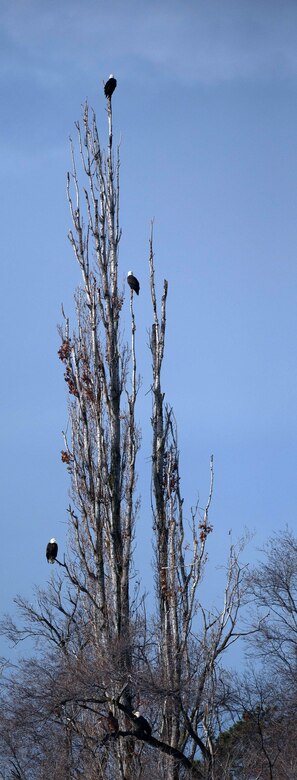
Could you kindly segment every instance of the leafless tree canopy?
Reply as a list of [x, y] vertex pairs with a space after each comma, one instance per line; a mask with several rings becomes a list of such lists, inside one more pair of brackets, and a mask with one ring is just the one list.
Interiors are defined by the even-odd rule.
[[[7, 617], [2, 622], [2, 630], [14, 644], [28, 637], [36, 641], [36, 654], [13, 669], [3, 663], [0, 726], [0, 778], [26, 780], [133, 779], [234, 778], [290, 777], [270, 774], [280, 762], [280, 714], [261, 702], [268, 694], [253, 683], [253, 693], [224, 670], [222, 659], [230, 644], [251, 631], [241, 621], [241, 609], [251, 584], [240, 561], [241, 546], [231, 546], [224, 589], [219, 607], [210, 611], [201, 603], [199, 587], [206, 568], [208, 538], [213, 529], [210, 518], [214, 473], [211, 457], [209, 495], [203, 511], [196, 505], [186, 511], [182, 493], [176, 419], [162, 387], [162, 366], [165, 348], [168, 283], [165, 279], [161, 299], [157, 300], [152, 231], [150, 236], [148, 264], [152, 310], [148, 357], [152, 365], [151, 395], [152, 399], [151, 507], [155, 564], [155, 609], [148, 615], [142, 588], [131, 591], [135, 526], [140, 510], [137, 486], [136, 460], [141, 436], [136, 421], [136, 406], [140, 383], [137, 372], [136, 317], [133, 289], [128, 290], [130, 309], [130, 345], [125, 342], [121, 320], [125, 292], [119, 283], [119, 250], [121, 235], [119, 219], [119, 149], [113, 150], [112, 97], [106, 96], [108, 137], [106, 153], [101, 146], [95, 117], [86, 103], [81, 123], [76, 123], [77, 143], [71, 142], [72, 169], [67, 178], [67, 193], [72, 221], [69, 239], [83, 279], [75, 294], [76, 314], [75, 330], [64, 311], [59, 352], [68, 393], [70, 423], [65, 433], [61, 458], [69, 473], [72, 497], [68, 508], [69, 549], [57, 559], [48, 589], [36, 591], [33, 603], [17, 596], [20, 624]], [[262, 620], [261, 648], [267, 640], [284, 663], [287, 652], [279, 633], [279, 609], [291, 627], [287, 642], [295, 641], [295, 580], [289, 577], [279, 586], [283, 571], [274, 556], [272, 563], [274, 581], [268, 567], [264, 576], [254, 576], [253, 587], [260, 606], [265, 608], [275, 584], [274, 622]], [[295, 664], [291, 652], [290, 669]]]
[[264, 560], [259, 567], [250, 572], [249, 581], [250, 590], [258, 609], [258, 613], [255, 622], [260, 618], [260, 631], [256, 634], [257, 650], [263, 660], [273, 666], [274, 672], [285, 680], [290, 680], [292, 684], [296, 686], [297, 674], [297, 541], [292, 532], [287, 528], [270, 538], [264, 551]]

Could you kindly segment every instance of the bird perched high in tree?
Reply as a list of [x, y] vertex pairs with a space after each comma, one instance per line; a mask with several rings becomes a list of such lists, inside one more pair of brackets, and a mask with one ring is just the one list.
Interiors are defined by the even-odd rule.
[[131, 289], [139, 296], [140, 286], [138, 279], [134, 276], [133, 271], [129, 271], [127, 277], [127, 281]]
[[55, 561], [57, 556], [58, 550], [58, 545], [55, 538], [51, 538], [46, 548], [46, 556], [48, 563], [49, 563], [53, 564]]
[[109, 78], [105, 84], [104, 88], [105, 96], [110, 99], [117, 85], [117, 81], [113, 75], [114, 74], [110, 74]]

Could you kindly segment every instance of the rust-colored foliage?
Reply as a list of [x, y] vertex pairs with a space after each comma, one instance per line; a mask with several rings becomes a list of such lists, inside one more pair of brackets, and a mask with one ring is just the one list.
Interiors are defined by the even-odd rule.
[[71, 368], [67, 366], [64, 376], [65, 380], [68, 385], [69, 391], [69, 393], [75, 396], [76, 398], [79, 395], [76, 383], [76, 381]]
[[62, 450], [61, 453], [61, 459], [63, 463], [65, 463], [69, 464], [71, 461], [71, 456], [69, 453], [69, 452]]
[[91, 386], [92, 382], [92, 381], [89, 374], [87, 369], [85, 369], [82, 375], [82, 381], [84, 384], [84, 392], [87, 399], [91, 401], [94, 401], [94, 394]]
[[199, 523], [200, 534], [199, 535], [200, 541], [203, 542], [207, 539], [207, 537], [213, 530], [213, 526], [208, 524], [204, 519], [203, 521]]
[[62, 362], [66, 362], [70, 355], [71, 351], [71, 344], [70, 339], [64, 339], [60, 348], [58, 351], [58, 355], [60, 359]]

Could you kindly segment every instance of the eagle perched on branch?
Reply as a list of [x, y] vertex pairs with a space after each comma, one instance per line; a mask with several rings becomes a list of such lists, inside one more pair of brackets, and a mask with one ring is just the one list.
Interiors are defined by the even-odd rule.
[[134, 711], [133, 714], [134, 718], [133, 719], [136, 724], [137, 730], [136, 734], [147, 736], [151, 736], [152, 730], [152, 728], [148, 721], [141, 715], [139, 711]]
[[113, 74], [110, 74], [109, 78], [106, 82], [104, 88], [105, 96], [110, 99], [117, 85], [117, 81], [114, 77]]
[[55, 538], [51, 538], [47, 545], [46, 550], [46, 556], [48, 563], [54, 564], [55, 561], [57, 556], [58, 550], [58, 546], [57, 542]]
[[138, 279], [134, 276], [133, 271], [129, 271], [127, 277], [127, 281], [131, 289], [139, 296], [140, 286]]

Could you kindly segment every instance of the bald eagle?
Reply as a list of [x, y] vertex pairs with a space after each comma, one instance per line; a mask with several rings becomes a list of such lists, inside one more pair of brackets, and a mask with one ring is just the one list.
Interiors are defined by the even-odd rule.
[[46, 556], [48, 563], [54, 564], [58, 551], [58, 545], [55, 538], [51, 538], [46, 548]]
[[127, 277], [127, 281], [131, 289], [138, 295], [139, 295], [140, 285], [138, 279], [134, 276], [133, 271], [129, 271]]
[[109, 78], [105, 84], [104, 88], [105, 96], [110, 99], [117, 85], [117, 80], [114, 78], [113, 74], [110, 74]]
[[147, 720], [141, 715], [139, 711], [136, 711], [133, 713], [134, 717], [134, 721], [136, 722], [137, 726], [137, 731], [136, 733], [140, 735], [151, 736], [152, 730], [151, 726]]

